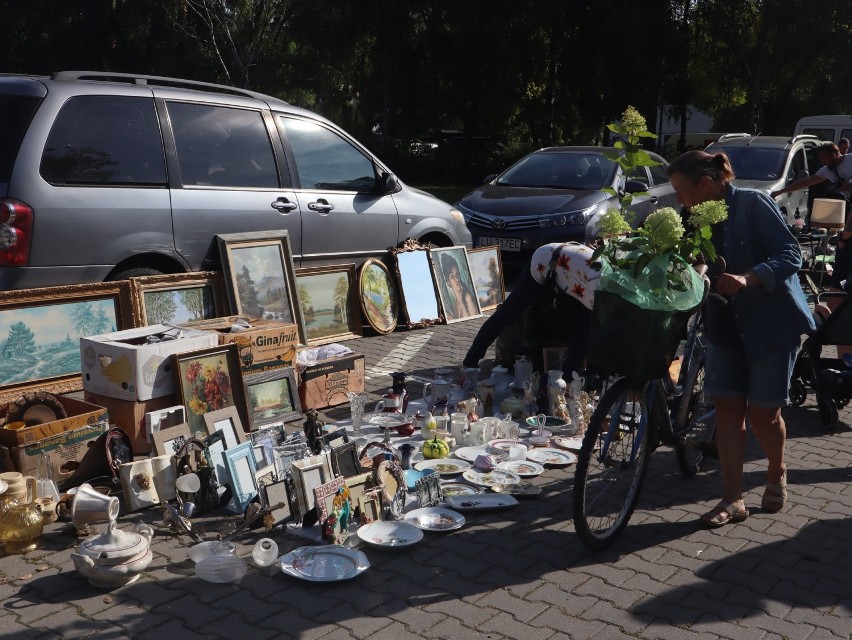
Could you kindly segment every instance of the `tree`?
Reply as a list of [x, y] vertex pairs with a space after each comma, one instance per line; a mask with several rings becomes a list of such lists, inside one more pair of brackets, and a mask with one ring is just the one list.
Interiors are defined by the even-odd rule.
[[24, 322], [19, 321], [12, 324], [9, 329], [9, 335], [6, 342], [5, 352], [17, 356], [22, 356], [33, 351], [35, 347], [35, 339], [34, 334]]
[[163, 291], [154, 291], [144, 294], [145, 313], [149, 324], [158, 324], [171, 322], [177, 311], [177, 305], [171, 292]]

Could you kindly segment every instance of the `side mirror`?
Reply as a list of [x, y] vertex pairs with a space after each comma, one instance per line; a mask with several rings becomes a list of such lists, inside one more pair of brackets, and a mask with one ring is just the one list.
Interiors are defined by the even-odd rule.
[[382, 193], [391, 193], [396, 192], [399, 188], [399, 179], [392, 173], [382, 171], [378, 183], [379, 191]]
[[794, 180], [797, 181], [810, 176], [810, 174], [807, 170], [803, 169], [801, 169], [796, 172]]
[[625, 191], [628, 193], [639, 193], [647, 191], [648, 185], [643, 181], [634, 179], [626, 180], [625, 187]]
[[483, 183], [485, 184], [490, 183], [495, 180], [498, 175], [499, 174], [489, 174], [483, 178]]

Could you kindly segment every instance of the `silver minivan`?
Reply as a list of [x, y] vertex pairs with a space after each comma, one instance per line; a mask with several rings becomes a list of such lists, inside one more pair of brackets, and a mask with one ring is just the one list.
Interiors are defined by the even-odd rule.
[[169, 78], [95, 72], [61, 72], [48, 76], [0, 76], [0, 223], [0, 290], [123, 279], [134, 275], [196, 271], [218, 267], [217, 234], [287, 229], [296, 266], [361, 261], [379, 256], [408, 237], [439, 246], [472, 244], [462, 215], [446, 203], [402, 183], [379, 159], [329, 120], [269, 96], [223, 86]]

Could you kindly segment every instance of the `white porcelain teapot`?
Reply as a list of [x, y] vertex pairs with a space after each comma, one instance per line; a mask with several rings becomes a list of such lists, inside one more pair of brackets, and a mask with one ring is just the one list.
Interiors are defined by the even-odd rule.
[[71, 557], [78, 572], [89, 580], [93, 586], [112, 589], [135, 581], [152, 560], [150, 544], [154, 532], [150, 526], [140, 523], [131, 532], [123, 531], [117, 528], [115, 520], [111, 520], [107, 528], [103, 533], [89, 537], [81, 543]]

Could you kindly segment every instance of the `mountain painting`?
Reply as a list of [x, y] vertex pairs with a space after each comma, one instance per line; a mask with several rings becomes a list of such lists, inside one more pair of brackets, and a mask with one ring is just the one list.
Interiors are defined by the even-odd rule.
[[231, 269], [235, 280], [240, 309], [240, 313], [253, 317], [293, 322], [293, 316], [290, 297], [288, 291], [280, 242], [268, 246], [235, 247], [230, 250]]

